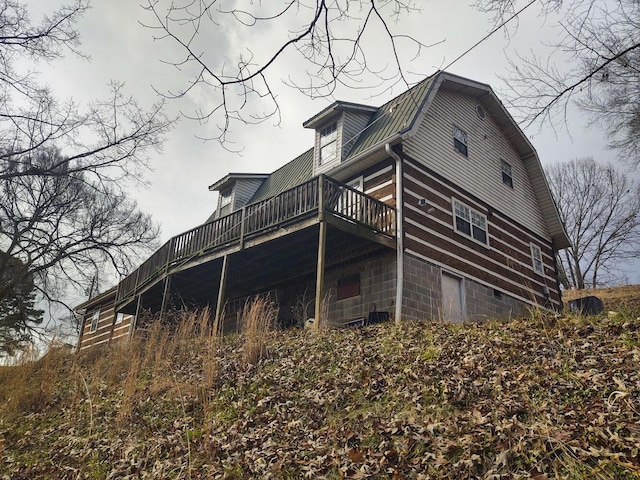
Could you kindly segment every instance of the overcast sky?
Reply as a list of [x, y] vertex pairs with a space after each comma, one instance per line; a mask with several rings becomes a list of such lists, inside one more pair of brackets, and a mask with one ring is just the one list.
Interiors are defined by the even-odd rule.
[[[230, 153], [214, 141], [206, 142], [197, 138], [215, 135], [216, 124], [201, 125], [196, 122], [183, 119], [169, 135], [163, 152], [152, 157], [153, 172], [148, 175], [149, 189], [137, 188], [131, 193], [143, 210], [151, 213], [162, 229], [162, 242], [203, 222], [213, 212], [216, 196], [206, 188], [229, 172], [271, 172], [312, 146], [313, 132], [302, 127], [302, 123], [329, 104], [331, 99], [310, 99], [283, 84], [280, 80], [303, 68], [299, 60], [288, 56], [282, 63], [275, 64], [271, 76], [282, 112], [279, 126], [273, 119], [257, 126], [234, 125], [232, 131], [233, 147], [243, 149], [241, 154]], [[77, 25], [82, 37], [82, 51], [91, 57], [90, 61], [69, 57], [64, 60], [38, 66], [43, 77], [59, 98], [73, 98], [79, 102], [107, 95], [109, 80], [125, 82], [126, 91], [148, 106], [158, 99], [152, 87], [164, 91], [185, 86], [186, 73], [160, 61], [178, 58], [179, 51], [169, 42], [152, 39], [154, 32], [140, 25], [152, 21], [136, 0], [93, 0], [92, 8]], [[401, 18], [402, 32], [412, 35], [425, 44], [442, 43], [424, 50], [407, 68], [415, 81], [447, 65], [491, 30], [490, 18], [469, 6], [470, 0], [450, 0], [446, 2], [432, 0], [421, 2], [423, 13]], [[532, 8], [521, 14], [517, 31], [511, 29], [511, 37], [499, 32], [449, 68], [450, 72], [492, 85], [499, 97], [505, 86], [499, 77], [507, 68], [507, 57], [516, 51], [527, 53], [558, 33], [550, 19], [539, 16], [539, 12]], [[585, 156], [593, 156], [600, 161], [613, 161], [616, 156], [605, 148], [605, 140], [595, 131], [586, 131], [582, 119], [575, 114], [569, 121], [569, 131], [546, 128], [541, 131], [526, 131], [544, 164]], [[199, 44], [212, 64], [228, 63], [235, 53], [251, 48], [255, 52], [267, 52], [288, 34], [282, 27], [238, 30], [226, 24], [209, 27]], [[400, 88], [372, 98], [377, 90], [342, 89], [337, 91], [334, 99], [369, 104], [377, 106], [404, 90]], [[198, 91], [186, 98], [170, 102], [168, 111], [190, 113], [207, 104], [207, 92]], [[51, 12], [57, 2], [50, 0], [27, 0], [34, 22], [44, 13]], [[366, 40], [372, 45], [382, 41], [383, 35], [374, 35]], [[382, 43], [378, 60], [380, 66], [386, 62]], [[629, 276], [629, 281], [640, 282], [638, 273]]]

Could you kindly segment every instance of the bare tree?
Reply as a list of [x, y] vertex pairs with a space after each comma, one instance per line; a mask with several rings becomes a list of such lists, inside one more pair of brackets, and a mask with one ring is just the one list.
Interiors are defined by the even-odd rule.
[[[168, 43], [169, 47], [178, 47], [179, 56], [162, 60], [189, 75], [184, 88], [174, 91], [158, 90], [167, 98], [181, 98], [197, 90], [203, 90], [208, 103], [196, 112], [186, 113], [187, 117], [201, 121], [215, 121], [220, 133], [215, 138], [224, 144], [231, 125], [235, 122], [242, 124], [256, 123], [275, 118], [279, 122], [280, 108], [273, 86], [282, 79], [271, 76], [274, 65], [288, 60], [299, 66], [283, 82], [310, 97], [330, 97], [339, 84], [352, 88], [379, 87], [384, 90], [400, 83], [409, 86], [405, 67], [429, 45], [404, 33], [400, 19], [421, 9], [411, 0], [291, 0], [250, 3], [239, 9], [236, 2], [220, 0], [188, 0], [181, 2], [166, 0], [146, 0], [145, 7], [152, 18], [144, 24], [154, 31], [154, 39]], [[245, 49], [222, 64], [216, 54], [216, 45], [211, 39], [215, 32], [237, 28], [247, 44]], [[381, 56], [380, 45], [371, 41], [374, 37], [387, 39], [387, 60], [379, 68], [374, 66]], [[272, 37], [281, 39], [271, 47], [264, 33], [267, 29]]]
[[[610, 146], [618, 150], [621, 159], [634, 166], [640, 163], [640, 3], [636, 0], [573, 0], [567, 3], [556, 0], [540, 0], [545, 14], [553, 11], [553, 19], [559, 18], [558, 24], [561, 34], [558, 40], [546, 45], [544, 53], [520, 55], [510, 60], [510, 71], [504, 78], [509, 90], [505, 94], [507, 104], [513, 107], [525, 128], [546, 123], [557, 127], [565, 121], [568, 110], [576, 106], [589, 114], [592, 121], [608, 135]], [[495, 14], [498, 21], [516, 8], [517, 0], [478, 0], [476, 5]]]
[[640, 186], [626, 175], [612, 166], [598, 164], [590, 157], [552, 165], [548, 168], [546, 173], [562, 219], [567, 229], [571, 246], [559, 254], [559, 260], [564, 274], [560, 276], [565, 288], [584, 288], [588, 286], [595, 288], [608, 281], [615, 281], [620, 275], [619, 270], [624, 261], [640, 257]]
[[[164, 136], [173, 122], [163, 114], [162, 102], [146, 110], [125, 94], [121, 84], [111, 83], [109, 96], [82, 107], [71, 101], [59, 101], [50, 90], [41, 85], [37, 70], [38, 61], [59, 59], [68, 53], [81, 55], [79, 39], [75, 24], [88, 7], [87, 0], [73, 0], [35, 25], [31, 22], [26, 4], [21, 0], [0, 0], [0, 275], [4, 279], [0, 288], [0, 302], [7, 299], [18, 286], [32, 281], [34, 290], [47, 300], [66, 304], [64, 297], [70, 287], [83, 292], [97, 273], [111, 268], [118, 273], [125, 274], [137, 257], [137, 251], [152, 248], [159, 229], [127, 197], [128, 188], [144, 179], [149, 151], [161, 147]], [[13, 260], [20, 262], [24, 269], [8, 268]]]

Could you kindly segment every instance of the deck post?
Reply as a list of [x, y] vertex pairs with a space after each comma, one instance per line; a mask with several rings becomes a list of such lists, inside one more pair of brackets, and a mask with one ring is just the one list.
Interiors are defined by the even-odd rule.
[[220, 282], [219, 287], [216, 307], [215, 318], [216, 325], [218, 325], [221, 320], [222, 311], [224, 303], [224, 299], [226, 286], [228, 265], [228, 255], [224, 255], [220, 278]]
[[142, 301], [142, 294], [140, 294], [139, 293], [136, 307], [136, 311], [134, 316], [131, 320], [130, 323], [129, 340], [133, 339], [136, 326], [137, 322], [138, 319], [140, 314]]
[[165, 279], [165, 282], [163, 294], [161, 307], [160, 314], [160, 320], [162, 320], [164, 316], [168, 303], [170, 294], [171, 276], [172, 275], [167, 275]]
[[175, 237], [172, 237], [169, 242], [169, 244], [166, 261], [165, 264], [165, 271], [168, 275], [170, 263], [173, 259], [172, 256], [173, 258], [172, 251], [173, 253], [174, 243]]
[[317, 269], [316, 285], [315, 308], [315, 318], [314, 325], [315, 329], [319, 329], [321, 320], [322, 311], [322, 296], [324, 277], [325, 256], [326, 238], [326, 222], [322, 220], [319, 224], [319, 242], [318, 246]]
[[317, 331], [320, 327], [322, 311], [322, 295], [324, 279], [325, 254], [326, 244], [326, 223], [324, 220], [324, 198], [325, 194], [324, 187], [324, 174], [320, 174], [318, 181], [318, 208], [319, 230], [319, 237], [317, 261], [316, 291], [315, 300], [315, 314], [314, 327]]
[[246, 217], [246, 207], [242, 207], [241, 214], [240, 235], [239, 245], [241, 250], [244, 248], [244, 241]]

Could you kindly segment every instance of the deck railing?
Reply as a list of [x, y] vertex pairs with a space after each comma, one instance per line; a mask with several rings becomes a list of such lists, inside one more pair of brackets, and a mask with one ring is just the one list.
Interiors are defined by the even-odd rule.
[[136, 294], [138, 290], [165, 274], [171, 267], [210, 252], [220, 247], [242, 242], [248, 237], [318, 213], [320, 199], [324, 199], [323, 210], [349, 221], [390, 236], [395, 236], [395, 211], [393, 207], [327, 177], [321, 175], [288, 190], [276, 196], [247, 206], [230, 214], [197, 227], [172, 238], [127, 277], [119, 283], [116, 300], [119, 302]]

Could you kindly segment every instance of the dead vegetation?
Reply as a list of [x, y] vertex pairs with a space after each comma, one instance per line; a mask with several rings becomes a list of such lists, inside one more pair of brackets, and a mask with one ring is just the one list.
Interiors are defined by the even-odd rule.
[[616, 287], [601, 289], [568, 290], [563, 293], [563, 300], [566, 302], [573, 299], [590, 295], [594, 295], [600, 298], [604, 302], [605, 310], [622, 312], [629, 311], [640, 311], [640, 285], [626, 285]]
[[539, 314], [521, 320], [477, 324], [407, 323], [328, 331], [319, 336], [308, 330], [264, 333], [263, 327], [222, 338], [206, 313], [186, 315], [179, 327], [170, 331], [153, 325], [131, 344], [74, 355], [54, 347], [42, 360], [0, 369], [0, 478], [392, 478], [538, 478], [640, 478], [640, 310], [627, 310], [616, 315], [588, 318], [569, 316], [555, 318]]

